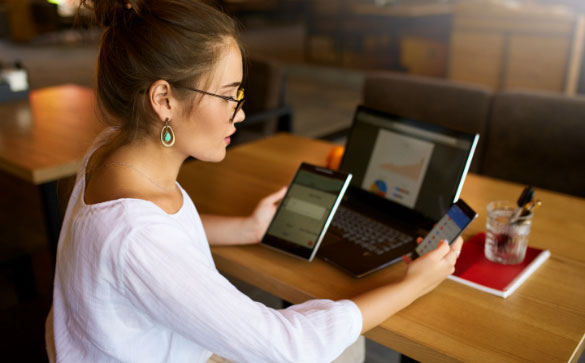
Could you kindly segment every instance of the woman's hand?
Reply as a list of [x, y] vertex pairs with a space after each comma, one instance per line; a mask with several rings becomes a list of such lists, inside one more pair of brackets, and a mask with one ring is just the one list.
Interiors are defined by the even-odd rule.
[[260, 200], [255, 209], [248, 219], [248, 225], [252, 232], [252, 236], [255, 236], [252, 243], [260, 242], [268, 227], [275, 213], [278, 206], [278, 202], [283, 198], [287, 190], [287, 187], [282, 187], [281, 189], [274, 193], [267, 196]]
[[[357, 296], [352, 299], [359, 308], [362, 314], [363, 323], [362, 334], [378, 325], [392, 315], [404, 308], [423, 295], [430, 291], [440, 283], [450, 274], [454, 271], [455, 262], [462, 246], [463, 240], [459, 237], [450, 247], [444, 240], [433, 250], [413, 261], [408, 258], [404, 258], [408, 265], [405, 277], [400, 281], [381, 286]], [[416, 241], [420, 243], [422, 239]]]
[[258, 243], [261, 239], [266, 231], [271, 220], [275, 213], [277, 207], [277, 203], [281, 200], [286, 192], [286, 186], [278, 191], [265, 197], [260, 200], [252, 214], [247, 217], [240, 217], [209, 215], [200, 215], [209, 243], [216, 246], [223, 245], [238, 245]]
[[[451, 274], [454, 272], [456, 260], [460, 253], [463, 241], [462, 237], [458, 237], [450, 247], [446, 240], [442, 240], [436, 248], [413, 261], [408, 258], [403, 258], [408, 265], [407, 271], [404, 280], [412, 282], [420, 291], [419, 297], [430, 291]], [[421, 243], [422, 238], [418, 238], [417, 243]]]

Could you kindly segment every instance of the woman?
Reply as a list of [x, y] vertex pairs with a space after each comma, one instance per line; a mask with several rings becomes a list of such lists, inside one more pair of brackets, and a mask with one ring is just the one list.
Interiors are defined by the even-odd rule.
[[375, 326], [439, 284], [453, 269], [461, 241], [450, 247], [444, 243], [435, 250], [411, 263], [403, 279], [349, 300], [336, 301], [314, 300], [282, 310], [273, 310], [251, 300], [236, 289], [216, 271], [208, 245], [258, 243], [275, 211], [275, 205], [284, 195], [284, 189], [262, 199], [251, 216], [238, 218], [199, 215], [189, 197], [176, 181], [181, 164], [189, 156], [208, 162], [221, 162], [237, 123], [243, 122], [242, 57], [234, 24], [228, 17], [196, 0], [94, 0], [92, 4], [98, 22], [106, 27], [101, 40], [97, 74], [97, 98], [103, 115], [113, 126], [99, 136], [85, 158], [68, 205], [58, 247], [53, 306], [47, 322], [47, 347], [51, 361], [78, 362], [205, 362], [212, 352], [233, 360], [253, 362], [324, 362], [333, 360], [362, 333]]

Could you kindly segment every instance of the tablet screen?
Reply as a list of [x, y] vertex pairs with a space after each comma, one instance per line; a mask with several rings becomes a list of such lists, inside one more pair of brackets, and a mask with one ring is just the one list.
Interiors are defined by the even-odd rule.
[[305, 259], [312, 260], [351, 178], [351, 174], [331, 170], [303, 163], [299, 168], [271, 222], [263, 239], [262, 244], [269, 246]]

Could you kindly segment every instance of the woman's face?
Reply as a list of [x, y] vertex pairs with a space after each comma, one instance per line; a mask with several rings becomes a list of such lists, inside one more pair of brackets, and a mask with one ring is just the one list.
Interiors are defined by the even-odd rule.
[[[240, 109], [231, 123], [230, 121], [237, 103], [220, 98], [203, 94], [198, 94], [197, 101], [189, 115], [182, 115], [177, 118], [177, 122], [171, 122], [176, 136], [176, 142], [174, 146], [178, 148], [187, 155], [203, 161], [217, 162], [223, 160], [226, 154], [226, 148], [231, 141], [230, 137], [236, 131], [235, 124], [244, 120], [245, 116], [244, 112]], [[214, 71], [210, 82], [201, 82], [209, 85], [205, 88], [194, 87], [212, 93], [223, 96], [229, 96], [236, 99], [243, 77], [242, 55], [235, 41], [231, 39], [224, 54], [220, 59]]]

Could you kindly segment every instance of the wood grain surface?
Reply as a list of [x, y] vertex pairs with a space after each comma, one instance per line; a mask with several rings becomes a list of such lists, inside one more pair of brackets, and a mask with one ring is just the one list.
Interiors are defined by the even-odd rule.
[[104, 126], [98, 120], [95, 108], [94, 94], [91, 89], [74, 85], [64, 85], [31, 91], [28, 100], [0, 103], [0, 170], [19, 177], [34, 184], [40, 184], [75, 175], [85, 152], [95, 137]]
[[[585, 327], [585, 200], [537, 188], [536, 195], [544, 204], [535, 214], [529, 245], [549, 249], [553, 255], [511, 297], [503, 299], [448, 280], [433, 291], [365, 335], [369, 338], [420, 361], [439, 362], [467, 361], [480, 362], [522, 361], [559, 362], [576, 361], [583, 350]], [[285, 134], [230, 149], [225, 160], [217, 164], [190, 162], [184, 165], [178, 180], [191, 196], [200, 212], [238, 215], [250, 213], [259, 199], [289, 182], [301, 160], [325, 166], [327, 154], [334, 144]], [[363, 279], [354, 279], [317, 258], [309, 263], [257, 245], [241, 247], [219, 247], [212, 250], [218, 268], [224, 273], [234, 276], [288, 301], [297, 303], [314, 298], [344, 299], [400, 278], [405, 271], [405, 263], [399, 263]], [[489, 201], [502, 199], [515, 200], [524, 186], [469, 174], [461, 195], [480, 215], [464, 234], [465, 239], [485, 229], [485, 207]]]

